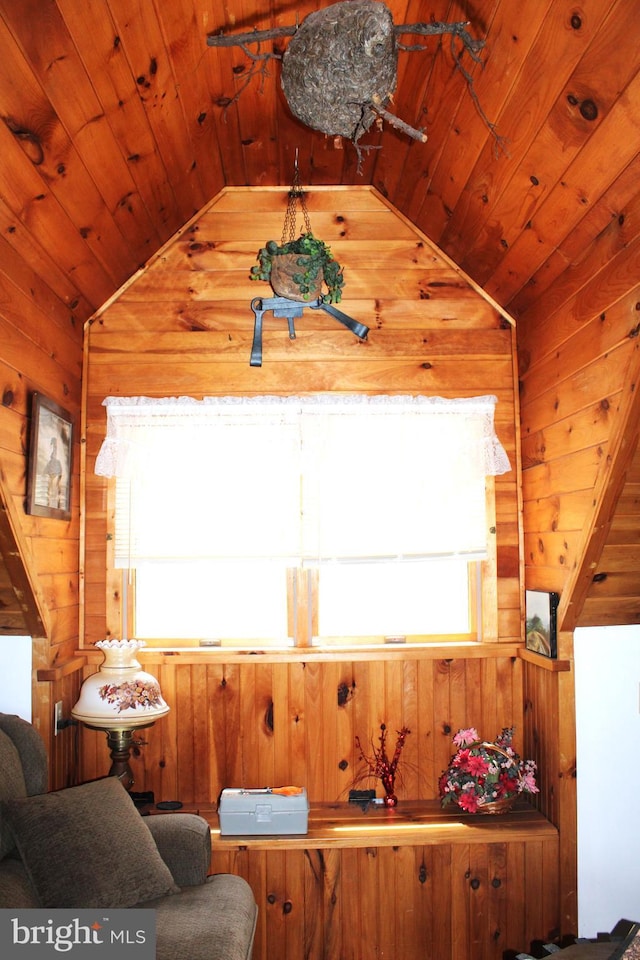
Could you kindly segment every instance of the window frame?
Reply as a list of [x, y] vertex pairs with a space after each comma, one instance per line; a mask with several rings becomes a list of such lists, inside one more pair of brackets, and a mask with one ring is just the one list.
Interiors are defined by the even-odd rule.
[[[152, 649], [178, 650], [192, 648], [219, 650], [229, 653], [244, 651], [279, 653], [359, 650], [402, 649], [407, 647], [496, 642], [498, 636], [495, 478], [487, 475], [485, 482], [487, 536], [487, 555], [484, 560], [470, 561], [470, 566], [476, 574], [470, 574], [469, 593], [472, 628], [471, 634], [435, 634], [407, 636], [405, 642], [386, 642], [384, 637], [354, 637], [346, 636], [314, 641], [318, 633], [317, 602], [317, 577], [314, 568], [295, 567], [287, 570], [288, 632], [294, 639], [293, 645], [267, 643], [259, 638], [240, 641], [221, 639], [220, 644], [198, 638], [145, 638], [146, 645]], [[106, 601], [107, 633], [113, 636], [135, 636], [135, 569], [115, 568], [113, 536], [107, 536], [107, 594]], [[115, 478], [107, 481], [107, 508], [109, 517], [115, 518]], [[290, 603], [292, 597], [297, 597], [297, 602]]]

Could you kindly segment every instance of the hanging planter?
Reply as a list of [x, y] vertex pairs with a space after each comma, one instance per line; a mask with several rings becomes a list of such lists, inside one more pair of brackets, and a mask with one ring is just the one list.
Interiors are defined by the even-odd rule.
[[[296, 159], [293, 183], [290, 191], [282, 238], [279, 244], [274, 240], [269, 240], [260, 250], [257, 257], [258, 263], [251, 268], [250, 279], [269, 282], [276, 295], [293, 301], [306, 302], [317, 300], [327, 303], [337, 303], [341, 301], [344, 282], [343, 269], [334, 258], [328, 245], [313, 235], [303, 191], [300, 185]], [[305, 228], [303, 233], [296, 237], [296, 215], [298, 201], [301, 207]]]
[[339, 303], [342, 297], [342, 289], [344, 282], [343, 269], [333, 257], [329, 247], [309, 231], [302, 234], [296, 239], [279, 244], [271, 239], [258, 253], [258, 264], [251, 269], [251, 280], [262, 280], [270, 283], [275, 294], [292, 300], [304, 302], [319, 299], [329, 303]]

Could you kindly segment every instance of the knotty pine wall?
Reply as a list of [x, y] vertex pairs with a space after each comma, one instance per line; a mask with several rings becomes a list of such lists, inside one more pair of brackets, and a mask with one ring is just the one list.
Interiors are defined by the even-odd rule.
[[[523, 671], [529, 668], [513, 658], [522, 639], [516, 395], [513, 325], [371, 188], [316, 188], [307, 195], [312, 227], [345, 266], [346, 283], [343, 310], [372, 328], [365, 343], [316, 310], [297, 320], [297, 339], [289, 340], [285, 322], [266, 314], [263, 367], [248, 366], [253, 329], [252, 297], [270, 295], [270, 287], [247, 279], [258, 249], [267, 239], [281, 236], [287, 193], [281, 189], [226, 189], [93, 318], [86, 335], [86, 525], [83, 563], [85, 647], [93, 671], [100, 659], [91, 653], [91, 644], [107, 635], [120, 635], [118, 584], [107, 580], [107, 482], [93, 474], [93, 464], [105, 431], [104, 398], [109, 395], [187, 395], [345, 391], [428, 393], [451, 397], [493, 393], [499, 397], [495, 424], [515, 469], [496, 480], [496, 545], [497, 583], [491, 648], [474, 648], [472, 656], [380, 651], [366, 666], [344, 653], [322, 659], [313, 652], [260, 656], [261, 669], [246, 657], [193, 650], [167, 656], [150, 652], [173, 710], [168, 719], [147, 733], [148, 745], [137, 762], [139, 783], [161, 795], [214, 800], [221, 787], [239, 778], [305, 780], [313, 800], [334, 799], [347, 788], [353, 776], [353, 735], [368, 739], [384, 721], [394, 728], [406, 722], [416, 730], [407, 753], [424, 772], [409, 782], [410, 794], [435, 797], [435, 780], [449, 756], [451, 731], [473, 722], [493, 737], [502, 724], [515, 724], [523, 738]], [[84, 778], [100, 774], [107, 764], [101, 736], [84, 731]], [[351, 691], [346, 704], [338, 705], [338, 689]], [[341, 729], [339, 758], [335, 751], [336, 730]], [[273, 703], [274, 729], [266, 722]], [[220, 709], [229, 723], [220, 723]]]
[[[612, 446], [624, 416], [628, 417], [628, 436], [637, 435], [637, 413], [628, 415], [640, 374], [640, 354], [637, 341], [640, 305], [637, 238], [627, 238], [624, 214], [613, 217], [608, 210], [609, 222], [585, 258], [572, 267], [572, 284], [555, 284], [531, 302], [518, 321], [518, 350], [521, 387], [521, 403], [526, 582], [530, 589], [553, 590], [575, 605], [576, 613], [565, 622], [567, 631], [576, 626], [638, 621], [635, 533], [639, 464], [628, 474], [626, 496], [619, 504], [618, 529], [609, 534], [610, 553], [588, 555], [590, 524], [615, 451]], [[589, 586], [589, 600], [583, 611], [584, 593], [576, 595], [575, 572], [582, 563]], [[617, 483], [614, 476], [610, 495], [617, 496], [624, 477]], [[599, 583], [590, 584], [596, 570], [606, 570]]]
[[[145, 667], [157, 675], [172, 712], [141, 736], [147, 743], [131, 761], [138, 790], [153, 790], [157, 799], [179, 799], [187, 803], [215, 803], [223, 786], [255, 787], [285, 783], [305, 784], [311, 802], [345, 800], [355, 780], [363, 787], [376, 784], [361, 779], [365, 771], [358, 758], [354, 737], [359, 736], [366, 750], [371, 740], [377, 745], [382, 721], [389, 727], [391, 748], [395, 742], [395, 731], [405, 725], [411, 730], [402, 755], [397, 795], [402, 799], [435, 799], [438, 795], [437, 780], [452, 754], [451, 737], [470, 722], [494, 736], [505, 725], [515, 724], [523, 743], [523, 665], [512, 644], [495, 645], [488, 654], [464, 657], [421, 651], [367, 653], [319, 654], [308, 651], [299, 654], [221, 655], [193, 650], [172, 657], [151, 650], [142, 656]], [[103, 735], [84, 731], [83, 780], [106, 772], [107, 754]]]
[[[33, 720], [45, 740], [50, 756], [50, 787], [56, 788], [68, 785], [74, 766], [73, 739], [69, 736], [54, 738], [52, 730], [53, 704], [62, 699], [67, 716], [77, 697], [81, 679], [77, 671], [66, 672], [65, 666], [77, 661], [79, 606], [79, 440], [83, 338], [83, 318], [78, 316], [75, 287], [56, 269], [44, 280], [18, 253], [23, 243], [44, 264], [47, 259], [2, 208], [3, 234], [11, 235], [11, 244], [4, 235], [0, 240], [0, 501], [3, 557], [14, 568], [0, 590], [0, 643], [10, 643], [11, 635], [30, 634], [33, 638]], [[73, 447], [72, 518], [69, 522], [30, 516], [25, 511], [32, 392], [41, 392], [71, 413], [77, 428]], [[52, 681], [38, 682], [38, 670], [51, 670]], [[23, 604], [16, 609], [15, 583], [19, 583]], [[25, 216], [36, 215], [25, 202]]]
[[367, 341], [360, 341], [321, 311], [309, 311], [296, 322], [296, 340], [288, 339], [286, 322], [266, 313], [262, 368], [248, 366], [253, 329], [252, 298], [271, 295], [270, 286], [248, 280], [259, 246], [281, 236], [287, 200], [286, 189], [226, 189], [97, 314], [87, 328], [86, 401], [86, 542], [84, 577], [86, 595], [85, 640], [88, 644], [120, 629], [115, 604], [106, 605], [105, 543], [109, 531], [105, 480], [93, 476], [93, 464], [105, 431], [104, 398], [109, 395], [194, 395], [339, 391], [423, 393], [448, 397], [497, 394], [496, 427], [513, 465], [513, 471], [496, 479], [496, 552], [498, 574], [496, 596], [488, 600], [486, 641], [518, 642], [522, 636], [518, 486], [517, 424], [514, 363], [514, 330], [509, 321], [371, 188], [315, 188], [308, 197], [312, 229], [328, 243], [345, 268], [346, 286], [342, 310], [372, 328]]
[[[346, 285], [342, 310], [371, 327], [365, 343], [316, 310], [296, 321], [297, 339], [290, 341], [285, 322], [266, 313], [262, 368], [248, 366], [253, 329], [252, 297], [271, 295], [269, 286], [248, 281], [259, 246], [281, 236], [287, 195], [282, 189], [226, 189], [92, 319], [86, 334], [86, 532], [82, 577], [85, 585], [84, 647], [120, 630], [120, 585], [107, 579], [106, 550], [110, 528], [106, 480], [93, 475], [93, 463], [105, 432], [104, 398], [109, 395], [189, 395], [342, 391], [426, 393], [450, 397], [489, 393], [497, 394], [496, 428], [515, 469], [496, 480], [496, 590], [484, 645], [463, 651], [439, 648], [359, 654], [302, 650], [256, 656], [189, 649], [171, 653], [149, 650], [141, 658], [159, 677], [172, 713], [143, 735], [146, 742], [132, 762], [138, 790], [153, 790], [156, 798], [213, 803], [224, 785], [254, 786], [289, 781], [305, 783], [312, 801], [343, 799], [360, 773], [354, 740], [375, 738], [383, 721], [394, 731], [405, 723], [412, 731], [403, 755], [400, 797], [436, 798], [438, 777], [451, 754], [451, 735], [469, 723], [493, 738], [505, 724], [517, 727], [517, 746], [540, 762], [540, 809], [562, 827], [558, 876], [563, 921], [568, 931], [576, 929], [574, 748], [571, 674], [520, 659], [523, 623], [519, 489], [518, 412], [513, 324], [372, 188], [314, 189], [307, 195], [312, 227], [345, 267]], [[82, 730], [83, 780], [105, 773], [108, 765], [103, 734]], [[101, 658], [89, 652], [87, 672], [95, 670]]]

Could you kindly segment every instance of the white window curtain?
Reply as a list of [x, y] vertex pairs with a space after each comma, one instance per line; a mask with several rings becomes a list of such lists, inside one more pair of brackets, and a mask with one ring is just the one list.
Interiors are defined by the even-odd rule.
[[292, 564], [318, 561], [464, 555], [470, 558], [486, 556], [485, 477], [510, 471], [510, 463], [494, 431], [495, 396], [451, 400], [408, 396], [320, 396], [315, 397], [187, 398], [107, 397], [107, 435], [96, 461], [96, 474], [117, 477], [116, 564], [127, 568], [149, 560], [255, 558]]

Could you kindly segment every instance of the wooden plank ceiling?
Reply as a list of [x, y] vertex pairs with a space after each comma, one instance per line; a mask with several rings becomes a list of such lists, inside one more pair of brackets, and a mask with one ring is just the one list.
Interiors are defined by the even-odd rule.
[[[465, 56], [462, 62], [473, 78], [473, 97], [452, 58], [449, 37], [400, 38], [425, 47], [419, 52], [401, 52], [393, 113], [428, 134], [426, 143], [416, 142], [386, 123], [364, 135], [361, 167], [352, 144], [310, 130], [292, 117], [282, 95], [278, 61], [263, 62], [264, 71], [241, 91], [252, 63], [242, 50], [208, 48], [206, 35], [292, 25], [329, 0], [268, 0], [0, 0], [0, 256], [4, 273], [27, 269], [34, 275], [34, 298], [41, 283], [53, 291], [75, 324], [82, 324], [178, 229], [225, 185], [289, 185], [297, 151], [303, 184], [372, 184], [436, 243], [527, 330], [537, 323], [559, 291], [576, 293], [587, 279], [575, 268], [621, 209], [640, 210], [640, 65], [637, 40], [637, 12], [630, 0], [537, 0], [519, 4], [509, 0], [387, 0], [395, 23], [469, 20], [469, 33], [486, 41], [482, 68]], [[625, 243], [638, 242], [638, 216], [629, 220]], [[626, 488], [624, 510], [638, 507], [633, 489]], [[288, 41], [279, 40], [260, 49], [282, 51]], [[504, 150], [489, 129], [486, 119], [494, 126]]]

